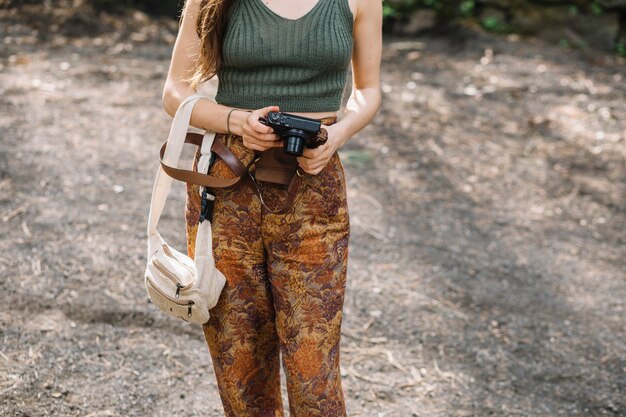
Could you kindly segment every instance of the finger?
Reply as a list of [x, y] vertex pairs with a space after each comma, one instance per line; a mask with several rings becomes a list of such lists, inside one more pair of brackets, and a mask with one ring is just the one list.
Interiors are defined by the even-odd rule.
[[259, 143], [263, 143], [263, 146], [272, 147], [279, 147], [282, 143], [282, 139], [275, 133], [260, 133], [250, 127], [246, 127], [243, 129], [244, 135], [248, 138], [252, 138]]
[[249, 149], [252, 150], [260, 151], [264, 151], [265, 149], [261, 146], [255, 143], [244, 143], [244, 146]]
[[247, 123], [253, 131], [260, 133], [272, 133], [274, 130], [270, 127], [263, 124], [259, 122], [259, 117], [262, 115], [258, 111], [254, 111], [250, 113], [247, 119]]
[[306, 172], [314, 170], [323, 168], [325, 165], [324, 161], [319, 161], [305, 160], [304, 162], [299, 164], [305, 171]]
[[253, 132], [253, 136], [259, 140], [262, 141], [272, 142], [280, 140], [279, 136], [277, 134], [273, 133], [262, 133], [260, 134], [255, 132], [254, 134]]
[[310, 160], [309, 168], [316, 168], [323, 167], [327, 165], [330, 159], [330, 158], [325, 157], [321, 157], [319, 158]]
[[317, 170], [318, 172], [322, 170], [327, 164], [325, 162], [322, 162], [320, 163], [313, 164], [307, 168], [310, 170]]
[[272, 111], [277, 112], [279, 111], [279, 107], [274, 105], [272, 106], [268, 106], [258, 110], [265, 118], [268, 114], [268, 113]]
[[244, 139], [244, 145], [247, 147], [254, 146], [256, 150], [266, 150], [274, 147], [278, 147], [284, 145], [281, 139], [275, 140], [270, 140], [260, 139], [253, 135], [246, 135]]
[[316, 159], [321, 157], [326, 154], [329, 149], [329, 147], [324, 144], [322, 145], [321, 145], [316, 148], [306, 148], [303, 152], [303, 156], [310, 158]]
[[266, 143], [265, 141], [262, 141], [251, 135], [245, 135], [243, 138], [244, 145], [247, 147], [251, 148], [252, 146], [257, 147], [264, 147]]
[[251, 127], [248, 127], [243, 129], [245, 135], [250, 137], [254, 137], [256, 139], [260, 141], [270, 141], [277, 140], [279, 136], [274, 133], [265, 133], [259, 132], [255, 130]]
[[323, 168], [324, 167], [319, 168], [306, 168], [308, 169], [302, 168], [304, 172], [308, 173], [306, 174], [316, 175], [320, 173]]
[[314, 159], [320, 156], [320, 152], [317, 147], [316, 149], [304, 148], [302, 156], [305, 158], [310, 159]]
[[296, 159], [299, 165], [300, 166], [304, 168], [304, 167], [308, 166], [309, 162], [309, 158], [307, 158], [303, 156], [298, 156], [300, 157], [296, 157]]
[[310, 167], [320, 162], [320, 158], [308, 158], [302, 154], [303, 155], [296, 158], [299, 164], [303, 166]]
[[309, 165], [305, 164], [299, 164], [299, 166], [303, 171], [307, 172], [312, 168]]
[[261, 133], [273, 132], [272, 128], [263, 124], [258, 121], [259, 116], [267, 117], [268, 113], [272, 111], [279, 111], [279, 107], [274, 105], [275, 106], [269, 106], [253, 111], [252, 114], [255, 114], [254, 122], [249, 124], [256, 130]]
[[275, 147], [282, 147], [283, 145], [282, 141], [278, 140], [280, 141], [262, 141], [260, 144], [260, 146], [262, 146], [266, 149], [274, 148]]
[[274, 132], [273, 134], [273, 129], [258, 122], [260, 126], [267, 130], [260, 132], [253, 127], [253, 126], [249, 124], [245, 124], [242, 130], [243, 130], [244, 134], [249, 137], [253, 137], [260, 141], [272, 141], [280, 139]]

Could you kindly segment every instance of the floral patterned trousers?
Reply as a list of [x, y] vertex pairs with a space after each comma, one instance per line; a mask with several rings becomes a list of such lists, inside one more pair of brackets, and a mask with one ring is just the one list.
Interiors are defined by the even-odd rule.
[[[231, 187], [213, 190], [216, 195], [212, 225], [214, 254], [217, 268], [224, 273], [227, 281], [216, 306], [210, 310], [210, 320], [203, 325], [226, 417], [275, 417], [284, 415], [280, 384], [280, 355], [286, 377], [290, 415], [294, 417], [344, 417], [346, 413], [340, 373], [340, 331], [346, 281], [349, 229], [344, 170], [336, 152], [322, 171], [316, 175], [305, 174], [292, 210], [285, 214], [273, 214], [263, 208], [249, 177]], [[186, 213], [188, 254], [193, 258], [200, 206], [199, 187], [188, 183]], [[283, 206], [287, 192], [283, 186], [261, 182], [264, 202], [274, 210]], [[236, 135], [216, 134], [216, 140], [221, 140], [233, 150], [245, 152], [241, 137]], [[230, 175], [228, 169], [219, 160], [210, 167], [213, 175]], [[321, 120], [326, 125], [336, 122], [335, 116]], [[194, 163], [195, 170], [200, 155], [198, 150]]]

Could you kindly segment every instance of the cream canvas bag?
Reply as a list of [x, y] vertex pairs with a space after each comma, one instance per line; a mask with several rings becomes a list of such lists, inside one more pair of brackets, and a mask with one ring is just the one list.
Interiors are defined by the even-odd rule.
[[[212, 250], [212, 232], [210, 220], [201, 221], [197, 230], [195, 260], [169, 246], [157, 231], [157, 224], [174, 180], [164, 172], [163, 166], [159, 166], [153, 188], [147, 229], [148, 239], [147, 264], [145, 271], [145, 286], [151, 301], [162, 311], [172, 316], [177, 317], [189, 322], [202, 324], [210, 319], [209, 309], [216, 305], [220, 294], [226, 282], [224, 275], [216, 268]], [[179, 162], [187, 134], [193, 128], [189, 126], [193, 107], [200, 98], [210, 98], [202, 94], [193, 94], [184, 100], [178, 108], [171, 126], [162, 162], [171, 167], [176, 167]], [[202, 156], [198, 163], [198, 172], [208, 169], [215, 132], [205, 131], [201, 149]]]

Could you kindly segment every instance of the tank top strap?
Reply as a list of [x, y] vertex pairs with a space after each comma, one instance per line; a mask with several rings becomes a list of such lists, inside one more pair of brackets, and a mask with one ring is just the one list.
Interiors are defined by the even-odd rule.
[[351, 28], [354, 22], [354, 16], [349, 4], [349, 0], [331, 0], [332, 3], [337, 3], [339, 8], [341, 11], [344, 18], [349, 22], [347, 22]]
[[286, 18], [276, 13], [261, 0], [234, 0], [223, 39], [221, 65], [217, 75], [219, 79], [216, 102], [227, 106], [252, 109], [265, 107], [267, 102], [278, 106], [285, 112], [310, 112], [337, 111], [340, 107], [353, 47], [353, 19], [348, 0], [319, 0], [307, 13], [296, 19]]

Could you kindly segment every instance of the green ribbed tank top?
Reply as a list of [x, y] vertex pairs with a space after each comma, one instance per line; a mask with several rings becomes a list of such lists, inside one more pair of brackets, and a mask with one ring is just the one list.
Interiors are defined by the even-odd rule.
[[229, 17], [223, 40], [221, 69], [218, 73], [218, 88], [215, 102], [232, 107], [255, 109], [277, 104], [283, 112], [312, 112], [335, 111], [340, 109], [353, 47], [353, 16], [347, 0], [319, 0], [307, 14], [297, 19], [289, 19], [279, 16], [264, 4], [262, 0], [236, 0], [229, 11]]

